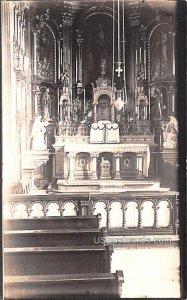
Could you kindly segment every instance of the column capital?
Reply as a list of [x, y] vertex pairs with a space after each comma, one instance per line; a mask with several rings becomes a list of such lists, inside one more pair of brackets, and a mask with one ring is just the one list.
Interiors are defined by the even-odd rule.
[[94, 153], [90, 153], [90, 157], [92, 158], [96, 158], [99, 157], [99, 153], [93, 152]]
[[76, 157], [76, 153], [74, 152], [70, 152], [66, 155], [70, 158], [75, 158]]
[[122, 157], [122, 153], [115, 153], [113, 154], [115, 158], [121, 158]]

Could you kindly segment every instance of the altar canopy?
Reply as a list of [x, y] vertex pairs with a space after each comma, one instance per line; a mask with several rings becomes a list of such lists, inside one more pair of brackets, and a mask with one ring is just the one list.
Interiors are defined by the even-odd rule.
[[100, 121], [97, 123], [93, 123], [91, 127], [90, 138], [90, 143], [119, 143], [120, 141], [119, 131], [119, 127], [117, 123], [112, 123], [109, 121]]

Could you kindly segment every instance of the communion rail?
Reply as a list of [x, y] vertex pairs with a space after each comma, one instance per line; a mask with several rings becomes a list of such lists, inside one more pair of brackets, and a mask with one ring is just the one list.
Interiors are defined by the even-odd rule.
[[3, 213], [4, 219], [21, 218], [45, 218], [53, 216], [55, 217], [83, 215], [101, 215], [100, 227], [105, 227], [109, 235], [136, 235], [167, 234], [178, 234], [179, 228], [178, 207], [179, 205], [178, 194], [173, 192], [153, 193], [127, 193], [109, 194], [96, 194], [92, 193], [76, 194], [58, 194], [36, 195], [8, 195], [4, 198]]

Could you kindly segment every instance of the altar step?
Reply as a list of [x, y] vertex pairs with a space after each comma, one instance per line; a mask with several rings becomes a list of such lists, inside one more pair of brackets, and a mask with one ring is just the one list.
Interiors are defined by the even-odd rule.
[[147, 192], [145, 191], [160, 192], [165, 192], [170, 191], [170, 188], [165, 188], [161, 187], [161, 182], [156, 180], [155, 181], [147, 180], [114, 180], [109, 180], [78, 180], [72, 181], [62, 180], [58, 180], [57, 185], [58, 183], [58, 192], [90, 192], [88, 191], [94, 192], [99, 191], [106, 192], [104, 191], [133, 192], [140, 191]]

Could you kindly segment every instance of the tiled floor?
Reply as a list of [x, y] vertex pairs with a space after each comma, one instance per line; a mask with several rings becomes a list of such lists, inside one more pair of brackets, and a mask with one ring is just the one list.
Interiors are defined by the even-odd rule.
[[114, 252], [112, 256], [112, 272], [119, 270], [123, 270], [125, 281], [122, 288], [122, 298], [176, 298], [180, 297], [179, 270], [180, 260], [180, 254], [178, 246], [173, 244], [155, 245], [126, 245], [122, 247], [114, 246]]

